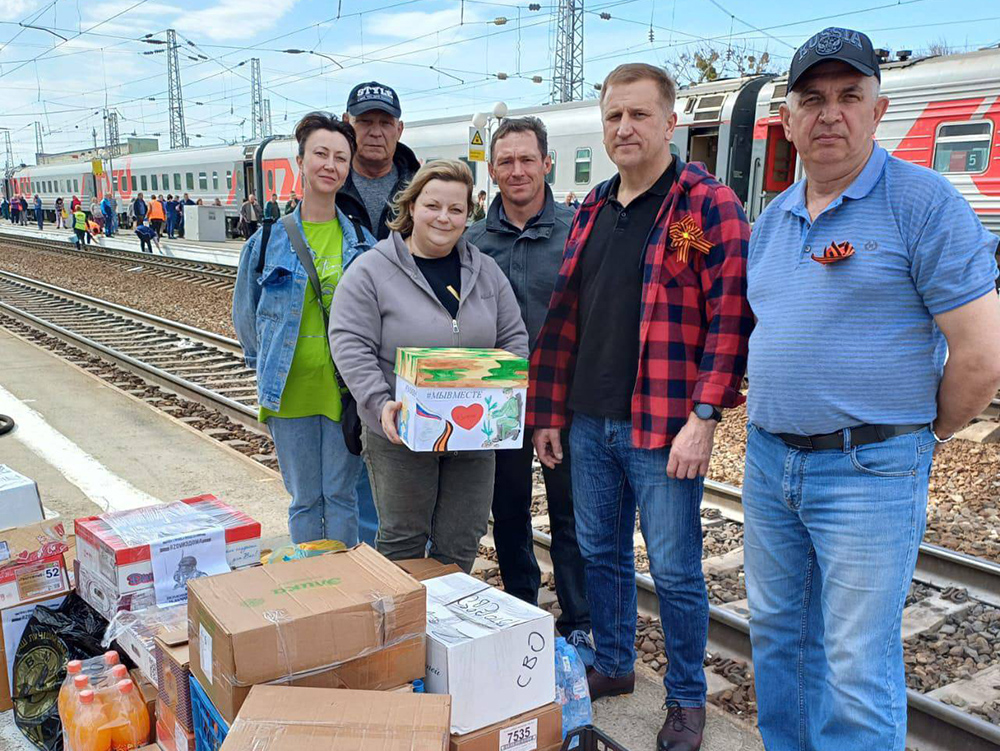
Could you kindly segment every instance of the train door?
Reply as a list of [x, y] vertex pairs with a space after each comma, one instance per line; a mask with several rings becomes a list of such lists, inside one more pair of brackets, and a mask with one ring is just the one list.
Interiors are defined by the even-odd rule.
[[717, 168], [719, 145], [719, 126], [713, 126], [706, 128], [689, 128], [688, 161], [704, 163], [709, 173], [717, 176]]
[[[247, 160], [244, 164], [243, 173], [238, 175], [237, 197], [238, 204], [242, 205], [243, 201], [255, 190], [254, 186], [256, 186], [254, 165], [252, 160]], [[257, 196], [258, 202], [261, 202], [261, 197]]]
[[751, 189], [751, 166], [754, 143], [754, 120], [759, 92], [767, 82], [771, 80], [771, 76], [762, 76], [748, 82], [727, 104], [731, 105], [731, 111], [724, 112], [724, 120], [721, 134], [723, 146], [727, 149], [723, 154], [724, 164], [719, 166], [725, 182], [736, 194], [742, 203], [747, 204]]
[[797, 153], [793, 144], [786, 139], [782, 125], [778, 123], [768, 125], [767, 130], [766, 148], [764, 164], [763, 181], [764, 207], [768, 204], [772, 199], [792, 185], [795, 179]]

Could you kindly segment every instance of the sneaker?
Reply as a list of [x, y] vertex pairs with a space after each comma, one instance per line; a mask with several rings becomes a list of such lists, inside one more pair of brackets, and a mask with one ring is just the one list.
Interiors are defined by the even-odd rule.
[[566, 639], [567, 643], [573, 646], [576, 650], [584, 664], [588, 668], [592, 667], [596, 658], [595, 648], [589, 634], [581, 630], [574, 630]]
[[667, 715], [662, 727], [657, 736], [657, 751], [699, 751], [701, 747], [706, 713], [705, 707], [682, 707], [676, 702], [668, 700], [664, 705]]

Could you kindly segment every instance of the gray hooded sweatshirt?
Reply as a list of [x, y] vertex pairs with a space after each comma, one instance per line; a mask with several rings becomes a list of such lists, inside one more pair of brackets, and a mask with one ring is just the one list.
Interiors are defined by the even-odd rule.
[[349, 265], [337, 287], [330, 310], [329, 338], [335, 364], [357, 402], [359, 415], [367, 427], [384, 437], [380, 422], [381, 412], [386, 402], [395, 399], [395, 364], [397, 347], [454, 347], [499, 348], [523, 357], [528, 357], [528, 337], [513, 290], [495, 261], [461, 238], [456, 245], [461, 264], [461, 293], [457, 320], [452, 318], [418, 268], [401, 235], [394, 231], [370, 250], [360, 255]]

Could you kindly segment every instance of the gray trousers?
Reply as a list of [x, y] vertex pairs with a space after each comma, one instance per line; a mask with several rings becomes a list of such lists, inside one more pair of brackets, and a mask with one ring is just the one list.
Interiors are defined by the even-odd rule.
[[430, 542], [429, 556], [445, 564], [454, 563], [467, 572], [471, 572], [480, 540], [487, 530], [494, 485], [494, 454], [493, 450], [434, 453], [430, 452], [414, 452], [405, 446], [394, 444], [364, 426], [362, 433], [364, 456], [379, 520], [376, 548], [390, 560], [423, 558]]

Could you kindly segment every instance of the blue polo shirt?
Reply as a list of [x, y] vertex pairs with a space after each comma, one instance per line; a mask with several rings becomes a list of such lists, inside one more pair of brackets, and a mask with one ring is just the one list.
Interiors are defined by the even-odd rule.
[[[995, 289], [997, 237], [986, 231], [968, 203], [944, 177], [932, 170], [892, 157], [876, 143], [867, 164], [851, 185], [812, 222], [806, 208], [804, 179], [773, 200], [752, 229], [748, 259], [748, 299], [758, 321], [749, 342], [748, 379], [748, 413], [750, 421], [766, 431], [807, 435], [828, 433], [859, 424], [916, 424], [932, 422], [936, 416], [936, 396], [946, 357], [946, 342], [933, 317], [975, 300]], [[829, 246], [848, 242], [855, 255], [824, 265], [814, 260]]]

